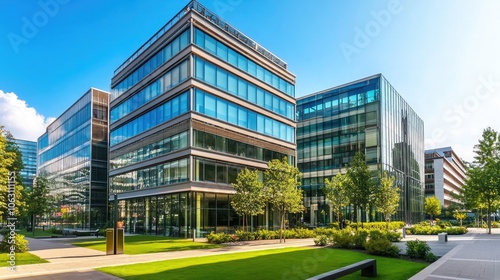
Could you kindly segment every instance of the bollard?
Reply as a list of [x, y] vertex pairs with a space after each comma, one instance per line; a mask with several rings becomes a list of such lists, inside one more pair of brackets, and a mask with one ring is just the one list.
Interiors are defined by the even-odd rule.
[[193, 242], [195, 242], [196, 234], [196, 230], [197, 229], [193, 228]]

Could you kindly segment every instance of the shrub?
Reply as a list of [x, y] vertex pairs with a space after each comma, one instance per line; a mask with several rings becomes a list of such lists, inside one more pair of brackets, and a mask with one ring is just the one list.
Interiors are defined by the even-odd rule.
[[418, 259], [425, 259], [428, 252], [429, 253], [430, 252], [430, 248], [428, 244], [424, 241], [421, 241], [417, 239], [418, 240], [412, 241], [407, 241], [407, 252], [406, 250], [407, 255], [411, 258]]
[[419, 225], [415, 225], [414, 227], [407, 229], [407, 233], [411, 234], [422, 235], [433, 235], [444, 232], [449, 234], [452, 235], [456, 235], [465, 234], [468, 230], [464, 227], [450, 227], [448, 228], [432, 227], [428, 225], [423, 226]]
[[[3, 231], [2, 233], [3, 237], [2, 241], [0, 243], [0, 252], [4, 252], [9, 253], [12, 245], [15, 245], [15, 252], [17, 253], [21, 253], [25, 252], [29, 250], [28, 244], [28, 240], [26, 240], [24, 235], [16, 233], [14, 238], [9, 240], [10, 235], [11, 231]], [[10, 240], [12, 244], [8, 244]], [[14, 242], [11, 241], [13, 240]]]
[[338, 231], [338, 229], [330, 228], [317, 228], [313, 231], [315, 235], [325, 235], [332, 236], [334, 232]]
[[321, 235], [317, 236], [314, 240], [315, 245], [318, 246], [325, 246], [329, 243], [329, 239], [328, 236], [324, 235]]
[[500, 222], [493, 221], [492, 223], [491, 221], [492, 228], [500, 228]]
[[236, 238], [231, 235], [224, 233], [215, 233], [212, 231], [207, 237], [208, 244], [209, 243], [214, 244], [218, 244], [232, 242], [236, 241]]
[[435, 256], [432, 252], [428, 251], [430, 252], [427, 252], [424, 259], [426, 259], [424, 260], [431, 263], [434, 262], [438, 259], [437, 256]]
[[366, 230], [360, 229], [354, 233], [353, 240], [353, 247], [357, 249], [365, 249], [365, 246], [368, 235], [368, 231]]
[[367, 251], [369, 254], [385, 256], [393, 257], [397, 257], [399, 254], [400, 250], [397, 246], [393, 245], [390, 241], [383, 237], [380, 238], [370, 239], [367, 241], [365, 246]]
[[271, 231], [264, 229], [260, 229], [262, 230], [259, 230], [255, 233], [256, 237], [256, 239], [262, 240], [266, 240], [275, 239], [279, 237], [279, 232], [278, 235], [275, 231]]
[[387, 239], [391, 242], [398, 242], [402, 239], [402, 235], [401, 232], [395, 231], [385, 231], [385, 235]]
[[251, 232], [244, 231], [240, 230], [238, 230], [235, 232], [237, 240], [242, 241], [248, 241], [255, 240], [255, 235]]
[[[363, 223], [363, 229], [370, 230], [376, 229], [381, 230], [381, 231], [386, 230], [386, 222], [369, 222], [367, 223]], [[394, 222], [390, 222], [389, 225], [389, 230], [397, 230], [403, 228], [405, 225], [405, 223], [401, 221], [396, 221]], [[350, 227], [355, 230], [357, 229], [361, 229], [361, 223], [357, 222], [359, 223], [353, 223], [349, 224]]]
[[334, 232], [332, 235], [332, 242], [334, 247], [343, 248], [352, 248], [354, 243], [354, 236], [351, 231], [350, 229], [342, 229], [344, 230], [339, 230]]
[[327, 226], [327, 228], [331, 228], [336, 229], [338, 230], [339, 228], [339, 224], [336, 222], [331, 222], [333, 223], [328, 223]]

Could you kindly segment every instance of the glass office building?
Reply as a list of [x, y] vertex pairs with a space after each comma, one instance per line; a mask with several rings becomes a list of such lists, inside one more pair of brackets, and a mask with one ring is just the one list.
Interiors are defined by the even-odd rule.
[[[234, 231], [241, 222], [231, 207], [232, 183], [241, 169], [247, 168], [265, 171], [268, 160], [287, 157], [291, 164], [295, 164], [296, 153], [295, 134], [295, 76], [287, 70], [287, 64], [194, 0], [176, 15], [116, 70], [111, 82], [109, 163], [109, 200], [114, 202], [116, 194], [118, 218], [124, 225], [126, 232], [189, 237], [195, 228], [199, 237], [211, 231]], [[263, 215], [255, 217], [252, 222], [254, 227], [273, 228], [279, 222], [272, 212], [268, 211]]]
[[53, 210], [49, 215], [47, 222], [56, 225], [61, 225], [66, 228], [72, 228], [86, 230], [98, 228], [106, 224], [107, 210], [107, 177], [108, 117], [109, 93], [92, 88], [52, 123], [48, 126], [46, 131], [38, 140], [37, 158], [38, 162], [38, 175], [45, 176], [49, 182], [51, 201], [54, 205]]
[[[303, 175], [303, 188], [305, 192], [305, 205], [307, 210], [304, 214], [304, 221], [313, 225], [326, 224], [332, 220], [332, 214], [321, 189], [325, 178], [330, 178], [340, 172], [345, 173], [347, 164], [354, 158], [356, 151], [362, 151], [365, 155], [367, 164], [375, 176], [383, 170], [396, 177], [396, 183], [401, 189], [400, 207], [392, 219], [418, 223], [423, 217], [424, 177], [424, 124], [420, 118], [383, 76], [380, 74], [302, 97], [297, 100], [297, 138], [298, 166]], [[347, 209], [344, 214], [346, 219], [352, 219], [352, 212]], [[364, 213], [365, 220], [369, 213]]]
[[20, 172], [23, 179], [23, 184], [25, 189], [31, 189], [33, 186], [33, 180], [36, 174], [36, 170], [37, 164], [36, 160], [37, 156], [37, 142], [18, 139], [13, 139], [14, 142], [18, 147], [22, 155], [22, 160], [24, 167]]

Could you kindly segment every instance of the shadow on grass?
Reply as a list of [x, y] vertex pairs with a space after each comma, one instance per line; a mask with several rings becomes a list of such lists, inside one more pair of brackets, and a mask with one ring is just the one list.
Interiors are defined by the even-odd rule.
[[[316, 249], [294, 248], [281, 249], [220, 255], [216, 256], [182, 259], [124, 266], [102, 268], [98, 269], [124, 279], [215, 279], [304, 279], [363, 260], [373, 258], [377, 260], [378, 279], [408, 279], [429, 264], [369, 255], [363, 253], [346, 250], [326, 248]], [[341, 279], [360, 279], [360, 271], [347, 276]]]

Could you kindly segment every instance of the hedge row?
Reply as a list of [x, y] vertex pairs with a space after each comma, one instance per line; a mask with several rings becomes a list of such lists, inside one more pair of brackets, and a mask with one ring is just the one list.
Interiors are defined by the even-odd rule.
[[[207, 237], [208, 243], [212, 243], [216, 244], [234, 242], [243, 241], [262, 240], [279, 239], [280, 234], [279, 230], [274, 230], [276, 231], [262, 229], [254, 232], [238, 231], [234, 234], [221, 233], [217, 233], [211, 232]], [[288, 239], [292, 239], [313, 238], [315, 235], [315, 231], [302, 228], [283, 230], [284, 237]]]
[[459, 235], [467, 233], [468, 230], [464, 227], [453, 227], [443, 228], [436, 226], [430, 227], [432, 226], [426, 225], [427, 226], [421, 225], [416, 225], [411, 228], [406, 229], [406, 233], [408, 234], [421, 235], [435, 235], [439, 233], [447, 233], [450, 235]]

